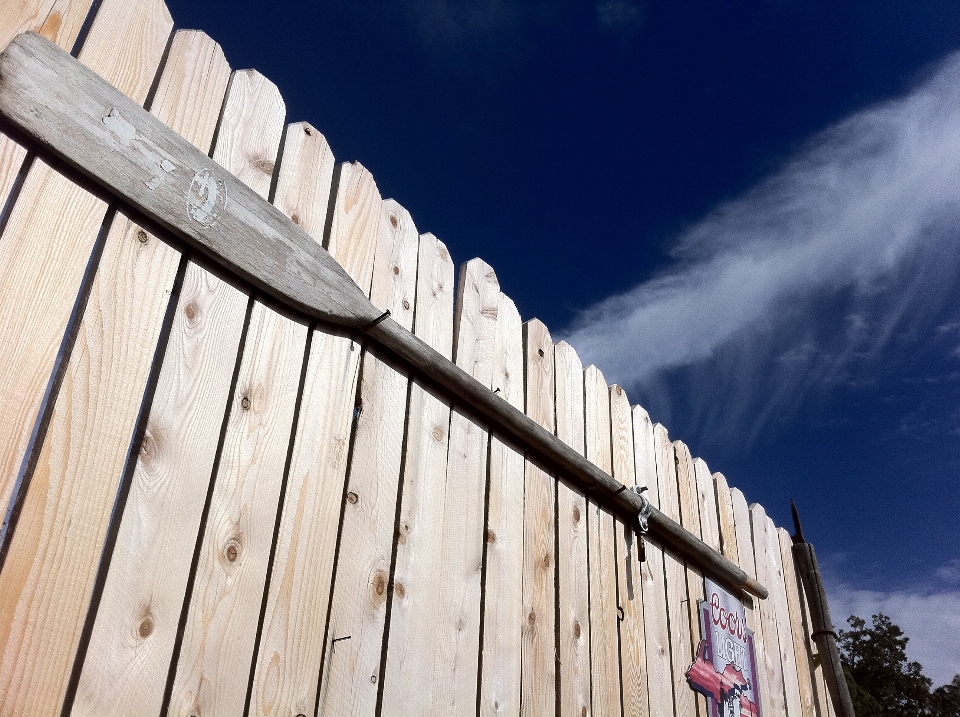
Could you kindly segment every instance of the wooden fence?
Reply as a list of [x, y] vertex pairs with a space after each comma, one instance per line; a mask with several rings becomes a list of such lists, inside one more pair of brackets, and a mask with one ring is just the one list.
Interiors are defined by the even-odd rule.
[[[641, 563], [633, 525], [412, 368], [354, 333], [308, 320], [161, 232], [138, 224], [137, 213], [8, 131], [0, 136], [0, 500], [7, 510], [0, 555], [0, 715], [559, 715], [708, 717], [707, 704], [684, 679], [702, 635], [696, 605], [704, 596], [703, 567], [648, 538]], [[179, 30], [159, 0], [11, 0], [0, 5], [0, 48], [26, 29], [51, 39], [213, 158], [322, 244], [381, 310], [626, 486], [646, 486], [653, 505], [767, 586], [770, 598], [745, 602], [758, 653], [760, 693], [764, 715], [834, 715], [810, 641], [809, 620], [786, 532], [639, 408], [536, 319], [524, 322], [490, 266], [475, 258], [458, 269], [441, 240], [419, 232], [407, 210], [381, 198], [372, 175], [357, 163], [336, 164], [323, 134], [304, 122], [285, 126], [284, 100], [271, 82], [253, 70], [232, 71], [218, 45], [202, 32]]]

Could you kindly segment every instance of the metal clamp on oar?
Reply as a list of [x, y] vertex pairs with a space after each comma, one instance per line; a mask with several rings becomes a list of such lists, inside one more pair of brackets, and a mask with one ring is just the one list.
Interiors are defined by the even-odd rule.
[[645, 543], [643, 535], [649, 532], [649, 526], [648, 522], [653, 510], [653, 506], [648, 497], [642, 494], [649, 489], [647, 486], [635, 486], [630, 489], [641, 499], [641, 507], [637, 514], [636, 519], [635, 532], [637, 539], [637, 554], [639, 562], [644, 563], [646, 558], [645, 549]]

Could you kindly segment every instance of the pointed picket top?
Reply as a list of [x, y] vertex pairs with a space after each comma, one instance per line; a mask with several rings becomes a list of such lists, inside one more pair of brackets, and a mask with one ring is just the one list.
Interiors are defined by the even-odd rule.
[[415, 280], [419, 250], [419, 235], [410, 213], [394, 200], [386, 199], [382, 203], [370, 298], [375, 306], [384, 311], [389, 310], [394, 321], [408, 330], [412, 330], [415, 316], [416, 286]]
[[493, 378], [493, 364], [489, 359], [489, 354], [495, 342], [497, 317], [499, 312], [500, 290], [495, 271], [483, 259], [475, 258], [461, 265], [454, 316], [454, 344], [453, 348], [454, 362], [482, 384], [491, 386]]
[[298, 122], [287, 125], [285, 132], [280, 169], [275, 192], [274, 205], [309, 235], [319, 243], [323, 243], [335, 164], [334, 155], [325, 137], [308, 123]]

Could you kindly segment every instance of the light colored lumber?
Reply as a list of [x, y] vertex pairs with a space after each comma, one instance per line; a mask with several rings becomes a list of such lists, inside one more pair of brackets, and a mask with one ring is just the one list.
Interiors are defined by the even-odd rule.
[[0, 650], [2, 654], [0, 714], [16, 714], [28, 709], [41, 714], [57, 712], [63, 699], [95, 579], [100, 556], [160, 330], [180, 258], [178, 253], [149, 235], [145, 244], [137, 236], [142, 230], [119, 214], [106, 246], [63, 383], [0, 582], [0, 593], [5, 596], [0, 609]]
[[[72, 49], [92, 4], [92, 0], [6, 0], [0, 7], [0, 51], [18, 34], [27, 31], [36, 32], [68, 51]], [[107, 12], [112, 11], [108, 5]]]
[[[617, 592], [616, 535], [613, 515], [589, 496], [588, 509], [588, 559], [590, 579], [590, 623], [592, 690], [592, 714], [596, 717], [614, 716], [621, 714], [619, 651], [619, 606]], [[612, 471], [612, 455], [609, 393], [603, 374], [592, 364], [584, 370], [585, 400], [585, 435], [586, 457], [607, 472]]]
[[[521, 644], [521, 626], [523, 618], [522, 576], [523, 572], [524, 457], [521, 449], [494, 432], [490, 439], [489, 490], [487, 513], [482, 660], [480, 695], [480, 713], [483, 717], [520, 714]], [[513, 300], [501, 293], [499, 297], [493, 358], [494, 366], [492, 385], [497, 394], [514, 407], [522, 409], [524, 398], [522, 321]]]
[[[676, 715], [687, 717], [697, 714], [696, 695], [687, 683], [684, 673], [693, 661], [692, 640], [689, 620], [687, 571], [683, 560], [665, 550], [664, 559], [668, 619], [671, 631], [671, 654], [672, 676]], [[664, 427], [658, 423], [654, 428], [658, 475], [660, 508], [665, 514], [678, 522], [682, 521], [676, 458], [674, 448]]]
[[198, 561], [168, 714], [186, 717], [201, 714], [239, 714], [243, 711], [267, 567], [307, 335], [306, 327], [281, 316], [261, 304], [254, 303], [234, 395], [231, 400], [222, 449]]
[[[311, 237], [322, 244], [334, 171], [335, 159], [326, 138], [305, 121], [287, 125], [284, 137], [282, 157], [273, 204]], [[345, 247], [350, 244], [338, 239], [337, 244]], [[344, 229], [342, 222], [337, 229]]]
[[[614, 508], [630, 516], [645, 507], [641, 498], [631, 491], [622, 491], [615, 480], [523, 414], [502, 401], [455, 364], [391, 320], [381, 321], [361, 288], [282, 213], [260, 202], [232, 177], [222, 177], [209, 161], [97, 78], [37, 36], [23, 35], [0, 56], [0, 70], [13, 80], [0, 87], [0, 113], [31, 136], [197, 249], [280, 301], [322, 320], [365, 330], [366, 335], [421, 370], [510, 435], [523, 442], [593, 490], [605, 489]], [[720, 579], [763, 597], [767, 591], [675, 522], [654, 509], [649, 520], [652, 533]], [[33, 110], [40, 104], [47, 108], [42, 122]], [[103, 161], [106, 148], [113, 152], [110, 163]], [[188, 194], [187, 213], [183, 213], [183, 193]], [[103, 105], [114, 106], [105, 117]], [[359, 196], [359, 192], [346, 191], [344, 196]]]
[[[558, 577], [560, 702], [560, 714], [581, 717], [591, 706], [589, 590], [589, 577], [587, 557], [587, 501], [582, 491], [566, 483], [561, 476], [557, 486]], [[556, 435], [580, 453], [584, 452], [584, 384], [582, 364], [573, 346], [561, 341], [555, 346], [556, 386]]]
[[369, 293], [373, 270], [373, 261], [378, 233], [378, 224], [381, 220], [380, 195], [372, 175], [360, 163], [343, 163], [338, 167], [334, 177], [336, 196], [332, 214], [330, 234], [327, 240], [327, 248], [347, 273], [365, 293]]
[[811, 643], [808, 638], [809, 630], [806, 622], [801, 599], [802, 587], [799, 582], [792, 553], [792, 540], [786, 529], [778, 528], [777, 535], [779, 540], [784, 577], [789, 618], [788, 626], [793, 643], [798, 675], [801, 714], [805, 717], [818, 717], [819, 711], [816, 701], [813, 675], [815, 667], [812, 654]]
[[272, 82], [255, 70], [239, 70], [232, 74], [227, 98], [224, 105], [213, 159], [261, 197], [266, 198], [271, 182], [281, 138], [285, 113], [284, 101], [277, 88]]
[[[386, 360], [376, 347], [363, 352], [358, 411], [334, 581], [319, 710], [320, 715], [374, 715], [380, 686], [384, 633], [390, 591], [390, 573], [398, 495], [401, 476], [409, 383], [409, 371]], [[357, 272], [375, 278], [373, 302], [393, 311], [417, 291], [419, 235], [410, 215], [395, 202], [381, 203], [380, 218], [350, 227], [341, 223], [331, 247], [339, 253], [336, 257]], [[396, 317], [412, 329], [414, 312], [399, 310]], [[369, 245], [377, 249], [372, 256], [358, 249]], [[367, 269], [360, 263], [372, 259], [373, 269]], [[365, 235], [373, 229], [380, 233], [371, 238]]]
[[788, 715], [792, 717], [802, 714], [802, 698], [795, 652], [786, 593], [785, 579], [778, 532], [771, 518], [767, 515], [765, 528], [767, 545], [766, 552], [770, 565], [770, 586], [771, 594], [768, 602], [772, 603], [775, 611], [780, 651], [780, 657], [783, 673], [785, 695]]
[[[73, 715], [141, 714], [159, 711], [205, 497], [248, 299], [201, 268], [190, 264], [185, 275], [139, 457], [135, 467], [123, 517], [76, 694]], [[205, 149], [210, 145], [219, 114], [204, 110], [205, 105], [221, 106], [230, 71], [217, 44], [201, 32], [179, 32], [174, 38], [152, 111], [192, 142]], [[118, 216], [110, 235], [126, 223]], [[163, 304], [163, 292], [147, 302]]]
[[[107, 242], [46, 434], [26, 490], [21, 517], [0, 580], [0, 655], [0, 714], [58, 712], [65, 694], [133, 428], [180, 256], [150, 236], [145, 244], [138, 239], [139, 228], [120, 221]], [[21, 458], [44, 398], [44, 391], [96, 230], [104, 206], [37, 162], [35, 179], [20, 201], [0, 246], [0, 274], [5, 282], [0, 335], [4, 341], [2, 386], [13, 410], [4, 413], [0, 438], [4, 453], [2, 499], [9, 500]], [[142, 74], [153, 76], [160, 52], [151, 57], [152, 42], [161, 38], [127, 32], [112, 40], [121, 48], [142, 41], [147, 57], [118, 79], [134, 87]], [[57, 286], [59, 263], [72, 254], [82, 265], [62, 286]], [[91, 57], [103, 56], [107, 37], [91, 35]], [[64, 204], [83, 207], [79, 217], [63, 216]], [[139, 8], [149, 14], [158, 7]]]
[[[277, 539], [249, 708], [252, 715], [312, 714], [316, 704], [317, 684], [324, 654], [324, 641], [357, 384], [361, 350], [349, 337], [314, 329]], [[323, 136], [302, 123], [287, 126], [273, 203], [305, 229], [319, 243], [322, 239], [334, 159]]]
[[[760, 603], [759, 612], [762, 629], [764, 648], [763, 668], [766, 673], [767, 691], [764, 709], [770, 709], [774, 714], [788, 715], [788, 703], [784, 687], [784, 669], [782, 663], [777, 622], [778, 618], [775, 600], [776, 587], [770, 585], [771, 598]], [[749, 516], [753, 539], [753, 552], [758, 580], [768, 585], [777, 576], [770, 551], [770, 543], [767, 533], [767, 517], [762, 505], [752, 504], [749, 510]]]
[[[649, 714], [653, 717], [672, 717], [674, 705], [670, 648], [670, 634], [668, 622], [663, 550], [659, 543], [648, 538], [645, 542], [646, 560], [641, 567], [641, 584], [643, 592], [644, 624], [646, 659], [646, 684]], [[659, 506], [659, 481], [654, 427], [646, 410], [637, 405], [633, 410], [633, 421], [637, 483], [648, 487], [646, 495], [654, 506]]]
[[[453, 564], [446, 566], [444, 541], [451, 535], [447, 502], [458, 504], [460, 499], [448, 485], [447, 458], [454, 440], [449, 402], [430, 393], [420, 381], [413, 381], [407, 423], [407, 449], [396, 551], [395, 587], [393, 595], [382, 714], [443, 714], [453, 689], [449, 682], [459, 664], [441, 663], [438, 654], [451, 629], [448, 618], [442, 617], [449, 606], [443, 606], [444, 584], [458, 579]], [[453, 265], [445, 246], [431, 234], [420, 237], [419, 266], [415, 293], [416, 299], [415, 332], [429, 344], [450, 352], [453, 333]], [[478, 544], [482, 539], [482, 523], [472, 536], [452, 536], [455, 546], [470, 537]], [[423, 689], [424, 684], [431, 684], [431, 689]]]
[[[625, 717], [647, 717], [649, 710], [647, 688], [646, 646], [643, 603], [642, 566], [639, 560], [635, 524], [618, 518], [615, 522], [618, 543], [617, 548], [619, 591], [619, 603], [623, 613], [620, 625], [620, 660], [623, 713]], [[613, 477], [629, 487], [637, 485], [635, 448], [631, 409], [626, 391], [617, 384], [610, 387]]]
[[[556, 702], [555, 585], [556, 478], [529, 455], [525, 463], [524, 490], [524, 542], [523, 599], [525, 618], [522, 624], [522, 663], [521, 672], [522, 694], [522, 714], [535, 716], [554, 714]], [[536, 318], [524, 324], [526, 414], [552, 433], [555, 429], [555, 387], [554, 346], [548, 328]]]
[[[24, 467], [22, 463], [44, 401], [61, 342], [106, 211], [106, 204], [37, 159], [29, 170], [0, 242], [0, 283], [4, 288], [0, 311], [0, 390], [8, 405], [0, 417], [0, 505], [7, 506]], [[130, 22], [115, 28], [104, 22], [94, 22], [81, 56], [85, 64], [104, 75], [135, 102], [142, 102], [153, 79], [172, 26], [168, 11], [159, 0], [105, 0], [100, 13], [128, 16]], [[127, 64], [118, 69], [114, 59], [117, 54], [127, 57]]]
[[739, 554], [736, 536], [736, 531], [731, 492], [725, 476], [721, 473], [713, 474], [718, 511], [720, 542], [720, 549], [724, 555], [735, 562], [739, 563]]
[[[764, 626], [760, 610], [755, 601], [744, 600], [745, 615], [748, 627], [754, 631], [754, 641], [757, 677], [759, 684], [759, 697], [762, 710], [772, 709], [770, 692], [770, 675], [773, 668], [768, 668], [766, 642], [764, 638]], [[732, 508], [735, 521], [735, 539], [741, 568], [752, 575], [757, 575], [750, 511], [745, 496], [739, 489], [730, 488]]]
[[713, 477], [706, 462], [701, 458], [695, 458], [694, 464], [697, 499], [700, 509], [701, 537], [708, 545], [716, 551], [721, 551], [719, 517], [716, 494], [716, 490]]
[[162, 322], [180, 258], [178, 253], [151, 236], [144, 245], [137, 236], [142, 230], [120, 214], [109, 237], [66, 374], [0, 582], [0, 593], [6, 596], [0, 616], [0, 648], [3, 654], [1, 714], [21, 712], [26, 704], [41, 714], [60, 709], [93, 587], [96, 570]]
[[[699, 499], [695, 465], [688, 447], [681, 441], [674, 441], [681, 514], [681, 524], [699, 537], [702, 537], [701, 518], [702, 506]], [[686, 567], [687, 595], [686, 607], [689, 618], [690, 650], [690, 659], [687, 667], [693, 662], [700, 640], [704, 638], [700, 617], [700, 602], [705, 599], [704, 574], [689, 562]], [[706, 699], [702, 694], [694, 692], [697, 712], [702, 717], [707, 717], [708, 707]]]
[[[236, 713], [243, 709], [253, 651], [261, 603], [302, 366], [307, 327], [287, 319], [257, 302], [253, 306], [235, 391], [230, 400], [220, 460], [215, 476], [209, 513], [200, 540], [200, 552], [171, 694], [170, 714], [185, 715], [208, 712]], [[277, 88], [259, 73], [247, 70], [232, 73], [212, 158], [263, 198], [268, 193], [286, 110]]]

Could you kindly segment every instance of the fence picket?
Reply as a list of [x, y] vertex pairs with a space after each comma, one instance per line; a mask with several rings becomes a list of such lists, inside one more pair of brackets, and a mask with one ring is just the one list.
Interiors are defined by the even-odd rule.
[[[677, 717], [691, 717], [697, 713], [695, 694], [687, 684], [684, 674], [693, 660], [688, 608], [687, 573], [684, 562], [665, 550], [664, 555], [668, 623], [671, 631], [670, 640], [671, 668], [674, 697], [674, 709]], [[679, 523], [681, 522], [681, 508], [675, 451], [669, 439], [666, 428], [656, 423], [654, 431], [658, 478], [660, 510]]]
[[[319, 700], [319, 715], [372, 715], [375, 711], [382, 680], [381, 667], [394, 537], [394, 525], [402, 467], [405, 425], [409, 387], [409, 370], [387, 361], [377, 349], [366, 347], [362, 361], [358, 409], [339, 546], [337, 554], [323, 678]], [[414, 312], [401, 307], [417, 290], [419, 236], [410, 215], [393, 202], [377, 221], [350, 221], [350, 233], [376, 228], [375, 241], [343, 241], [349, 237], [331, 236], [330, 246], [339, 253], [336, 257], [358, 277], [369, 275], [378, 292], [374, 302], [392, 311], [401, 305], [396, 317], [407, 330], [413, 328]], [[371, 256], [374, 268], [369, 273], [362, 263], [369, 254], [361, 251], [366, 244], [374, 244], [378, 250]], [[352, 199], [342, 204], [344, 213], [358, 210]], [[360, 165], [341, 165], [341, 182], [349, 169], [356, 169]], [[338, 193], [337, 208], [346, 197]], [[353, 174], [349, 182], [363, 178]], [[337, 231], [347, 229], [342, 222]], [[355, 191], [348, 181], [348, 191]]]
[[799, 582], [792, 554], [792, 539], [785, 529], [779, 527], [777, 534], [780, 545], [789, 618], [787, 625], [792, 638], [798, 673], [801, 713], [804, 717], [819, 717], [819, 707], [816, 701], [813, 675], [815, 669], [808, 626], [803, 613], [803, 606], [801, 601], [802, 587]]
[[[674, 704], [670, 647], [670, 634], [667, 618], [667, 600], [663, 549], [658, 543], [648, 538], [645, 542], [646, 559], [641, 568], [641, 585], [643, 593], [644, 629], [646, 656], [646, 681], [649, 714], [653, 717], [674, 717]], [[646, 410], [636, 405], [633, 409], [633, 419], [637, 484], [648, 488], [646, 495], [652, 504], [659, 508], [659, 480], [654, 426]]]
[[749, 508], [749, 517], [753, 538], [753, 554], [755, 562], [757, 579], [767, 586], [771, 593], [771, 597], [759, 603], [760, 622], [762, 626], [764, 650], [764, 664], [767, 677], [767, 708], [777, 714], [788, 715], [788, 704], [784, 687], [784, 675], [777, 626], [777, 618], [774, 594], [776, 588], [769, 584], [776, 576], [767, 535], [766, 515], [763, 507], [753, 503]]
[[[600, 504], [588, 498], [588, 562], [590, 577], [590, 628], [592, 684], [592, 714], [596, 717], [615, 716], [621, 714], [619, 651], [616, 546], [616, 535], [613, 514]], [[587, 458], [609, 473], [612, 469], [612, 457], [609, 391], [602, 373], [592, 364], [584, 370], [585, 400], [585, 434]]]
[[790, 632], [790, 618], [785, 585], [785, 576], [781, 553], [778, 531], [772, 520], [766, 515], [765, 528], [767, 545], [766, 552], [770, 565], [769, 582], [770, 597], [766, 602], [772, 603], [774, 610], [781, 662], [783, 673], [785, 695], [788, 715], [794, 717], [801, 715], [803, 707], [797, 661], [794, 646], [793, 638]]
[[[324, 639], [338, 529], [361, 353], [350, 337], [316, 328], [311, 334], [311, 344], [273, 562], [250, 702], [250, 714], [310, 714], [315, 709], [318, 679], [324, 654]], [[325, 137], [304, 122], [287, 125], [273, 203], [318, 241], [322, 241], [334, 163], [333, 156]]]
[[[524, 486], [524, 524], [523, 601], [524, 609], [521, 676], [522, 690], [522, 715], [545, 715], [554, 713], [556, 705], [555, 583], [556, 478], [529, 456], [525, 463]], [[554, 346], [547, 327], [536, 318], [524, 324], [525, 383], [525, 413], [552, 433], [555, 429], [555, 387]]]
[[[744, 601], [745, 614], [748, 627], [754, 631], [754, 642], [760, 703], [763, 710], [774, 709], [771, 699], [770, 676], [773, 668], [768, 665], [767, 651], [764, 635], [764, 623], [759, 609], [754, 601], [748, 599]], [[731, 487], [730, 492], [735, 532], [733, 539], [736, 544], [741, 568], [750, 574], [758, 577], [754, 552], [753, 535], [749, 508], [743, 492]]]
[[341, 163], [334, 174], [334, 183], [336, 191], [335, 204], [330, 222], [329, 236], [325, 240], [327, 249], [361, 288], [369, 294], [371, 284], [379, 222], [381, 218], [381, 197], [372, 176], [360, 163]]
[[[179, 256], [154, 238], [145, 244], [138, 239], [138, 229], [129, 223], [119, 226], [108, 240], [77, 338], [45, 436], [37, 436], [39, 455], [23, 501], [20, 529], [10, 539], [10, 552], [0, 578], [0, 655], [0, 713], [59, 712], [78, 644], [132, 430], [166, 308], [166, 298], [173, 283]], [[0, 339], [4, 340], [2, 388], [12, 410], [3, 412], [0, 449], [4, 457], [1, 499], [8, 501], [54, 362], [105, 205], [38, 161], [30, 171], [35, 178], [15, 210], [0, 247], [0, 268], [5, 294], [17, 300], [4, 302]], [[165, 7], [153, 2], [126, 7], [136, 20], [148, 18], [153, 32], [128, 27], [109, 38], [103, 34], [104, 23], [96, 24], [85, 56], [141, 100], [154, 77], [172, 24]], [[108, 43], [121, 54], [135, 46], [140, 59], [120, 73], [109, 58]], [[79, 269], [63, 264], [70, 255], [78, 260]], [[80, 217], [63, 214], [65, 208], [78, 207]]]
[[[229, 400], [218, 464], [213, 479], [209, 512], [198, 542], [194, 584], [181, 620], [183, 637], [176, 663], [171, 665], [169, 714], [186, 715], [208, 712], [240, 713], [243, 708], [256, 633], [248, 627], [257, 624], [265, 579], [307, 337], [307, 327], [254, 302], [235, 386]], [[269, 189], [282, 132], [285, 106], [276, 87], [256, 71], [244, 70], [232, 74], [220, 122], [213, 158], [264, 197]]]
[[[159, 711], [189, 570], [230, 382], [230, 373], [223, 368], [234, 363], [247, 302], [245, 295], [192, 264], [186, 271], [140, 453], [135, 469], [73, 706], [73, 714], [142, 714]], [[178, 32], [174, 38], [152, 112], [202, 149], [209, 148], [219, 115], [210, 108], [221, 106], [230, 72], [219, 46], [201, 32]], [[110, 689], [121, 682], [132, 689]], [[122, 225], [118, 218], [110, 232]]]
[[[489, 483], [487, 509], [482, 659], [480, 693], [480, 714], [484, 717], [519, 714], [521, 687], [521, 629], [524, 609], [522, 592], [524, 521], [524, 457], [522, 449], [492, 433], [490, 438]], [[522, 324], [519, 312], [511, 299], [501, 293], [499, 298], [494, 351], [493, 389], [513, 406], [522, 409], [524, 404], [523, 351]]]
[[[25, 31], [35, 31], [69, 52], [92, 5], [92, 0], [9, 0], [0, 5], [0, 51], [18, 34]], [[0, 211], [5, 205], [28, 150], [0, 129]]]
[[[622, 613], [620, 624], [620, 655], [623, 715], [645, 717], [650, 714], [646, 688], [646, 645], [643, 604], [642, 565], [639, 561], [634, 525], [617, 516], [615, 523], [618, 542], [617, 547], [619, 591], [619, 603]], [[610, 386], [613, 477], [628, 487], [637, 486], [636, 465], [632, 413], [627, 394], [619, 385]]]
[[[108, 205], [51, 168], [40, 158], [31, 165], [0, 242], [0, 283], [8, 300], [0, 304], [0, 345], [6, 347], [0, 355], [0, 390], [8, 405], [0, 416], [0, 506], [7, 506], [25, 469], [25, 455], [44, 403], [68, 321], [75, 306], [86, 267], [97, 241]], [[161, 0], [104, 0], [81, 54], [82, 61], [134, 100], [143, 102], [156, 73], [172, 27], [170, 16]], [[130, 19], [118, 24], [118, 16]]]
[[[681, 524], [698, 537], [702, 537], [701, 518], [701, 506], [698, 499], [698, 490], [695, 465], [688, 447], [681, 441], [673, 441], [680, 501]], [[693, 563], [687, 562], [685, 571], [687, 592], [686, 609], [689, 618], [690, 656], [687, 666], [692, 662], [702, 636], [699, 613], [699, 604], [704, 598], [704, 575]], [[707, 717], [708, 707], [705, 697], [699, 693], [694, 693], [697, 712], [701, 717]]]
[[736, 527], [731, 492], [727, 481], [724, 475], [718, 472], [713, 474], [716, 501], [718, 510], [720, 549], [723, 555], [743, 567], [740, 562], [736, 534]]
[[[558, 575], [560, 703], [560, 714], [572, 717], [582, 717], [589, 713], [591, 684], [590, 661], [589, 577], [587, 557], [587, 503], [582, 491], [560, 480], [557, 485]], [[583, 454], [584, 450], [584, 377], [582, 364], [574, 348], [561, 340], [555, 348], [557, 436]]]

